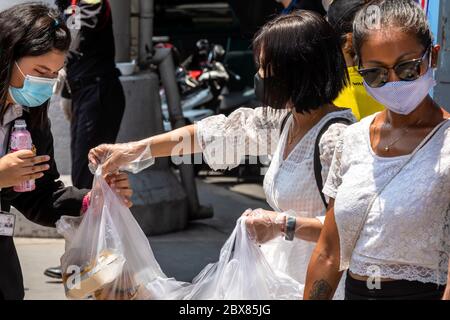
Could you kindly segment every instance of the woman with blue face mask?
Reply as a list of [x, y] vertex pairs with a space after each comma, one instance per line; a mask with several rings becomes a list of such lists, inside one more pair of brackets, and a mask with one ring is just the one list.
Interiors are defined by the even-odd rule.
[[[45, 226], [54, 227], [56, 222], [62, 215], [79, 216], [84, 213], [89, 205], [90, 195], [89, 190], [81, 190], [71, 187], [66, 188], [62, 182], [58, 181], [59, 175], [54, 158], [53, 138], [47, 113], [48, 104], [53, 92], [59, 70], [64, 66], [67, 51], [71, 42], [69, 30], [59, 18], [57, 12], [44, 5], [34, 3], [18, 5], [0, 13], [0, 88], [0, 198], [1, 202], [0, 223], [0, 299], [22, 299], [24, 295], [21, 270], [12, 236], [6, 234], [3, 221], [12, 221], [9, 212], [12, 205], [31, 221]], [[25, 150], [14, 152], [9, 152], [12, 128], [15, 120], [25, 120], [33, 142], [33, 150]], [[113, 184], [129, 206], [131, 193], [127, 176], [123, 174], [107, 176], [108, 183]], [[36, 180], [34, 191], [21, 193], [15, 192], [12, 187], [30, 180]], [[7, 228], [13, 228], [10, 223]]]
[[433, 70], [437, 66], [439, 46], [433, 45], [432, 35], [425, 15], [420, 6], [411, 0], [375, 0], [366, 5], [358, 14], [354, 21], [353, 41], [359, 64], [359, 72], [364, 80], [364, 86], [370, 95], [385, 106], [386, 110], [369, 117], [348, 128], [337, 145], [333, 161], [324, 191], [331, 199], [322, 233], [309, 264], [305, 293], [306, 299], [331, 299], [343, 272], [347, 273], [345, 288], [346, 299], [441, 299], [447, 282], [450, 235], [449, 205], [450, 201], [450, 115], [428, 94], [434, 85]]

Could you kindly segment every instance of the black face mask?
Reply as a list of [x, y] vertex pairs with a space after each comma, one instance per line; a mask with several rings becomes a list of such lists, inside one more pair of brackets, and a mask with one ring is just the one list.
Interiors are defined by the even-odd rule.
[[257, 100], [265, 104], [265, 92], [264, 79], [260, 77], [261, 76], [257, 73], [256, 72], [254, 79], [254, 87], [255, 93]]
[[[264, 106], [279, 107], [285, 105], [281, 101], [275, 100], [276, 98], [268, 94], [268, 90], [277, 90], [281, 89], [279, 84], [274, 77], [263, 78], [256, 72], [254, 79], [254, 85], [255, 93], [257, 100], [261, 102]], [[274, 91], [272, 92], [278, 92]]]

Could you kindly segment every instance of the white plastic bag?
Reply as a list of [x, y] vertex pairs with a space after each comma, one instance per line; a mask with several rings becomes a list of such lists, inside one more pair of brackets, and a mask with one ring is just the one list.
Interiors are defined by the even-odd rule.
[[63, 216], [56, 224], [57, 232], [64, 237], [65, 241], [65, 252], [69, 249], [74, 238], [82, 221], [83, 217]]
[[129, 210], [122, 201], [110, 188], [102, 177], [99, 169], [96, 174], [91, 197], [91, 204], [78, 228], [76, 221], [69, 217], [63, 217], [57, 224], [57, 230], [69, 241], [66, 251], [61, 260], [63, 279], [67, 297], [73, 299], [125, 300], [142, 299], [160, 299], [173, 291], [180, 289], [184, 284], [167, 278], [156, 261], [147, 238]]
[[80, 225], [78, 218], [64, 217], [57, 223], [57, 229], [67, 240], [66, 251], [61, 260], [66, 297], [73, 299], [123, 300], [142, 299], [174, 299], [197, 300], [211, 299], [228, 300], [289, 300], [302, 299], [303, 286], [286, 275], [271, 268], [257, 244], [249, 238], [245, 223], [245, 218], [240, 218], [234, 231], [221, 250], [219, 262], [205, 267], [191, 284], [180, 282], [166, 276], [155, 259], [147, 238], [128, 209], [110, 188], [97, 171], [91, 197], [91, 204]]
[[295, 280], [284, 274], [275, 271], [271, 268], [257, 244], [251, 240], [247, 232], [244, 217], [241, 217], [238, 221], [235, 229], [221, 250], [219, 261], [204, 268], [190, 286], [181, 288], [169, 297], [175, 299], [198, 300], [214, 299], [221, 300], [297, 300], [302, 299], [303, 286]]

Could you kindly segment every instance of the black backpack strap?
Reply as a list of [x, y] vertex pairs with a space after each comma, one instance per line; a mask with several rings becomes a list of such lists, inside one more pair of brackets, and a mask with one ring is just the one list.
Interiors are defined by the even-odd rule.
[[289, 112], [283, 119], [281, 123], [280, 132], [280, 136], [281, 136], [288, 120], [292, 114], [292, 112]]
[[314, 159], [314, 172], [317, 186], [324, 204], [325, 208], [329, 207], [323, 192], [322, 166], [320, 158], [320, 146], [319, 148], [320, 141], [324, 133], [334, 124], [338, 123], [347, 124], [349, 125], [353, 123], [349, 119], [341, 117], [337, 117], [330, 120], [322, 127], [319, 133], [315, 142]]

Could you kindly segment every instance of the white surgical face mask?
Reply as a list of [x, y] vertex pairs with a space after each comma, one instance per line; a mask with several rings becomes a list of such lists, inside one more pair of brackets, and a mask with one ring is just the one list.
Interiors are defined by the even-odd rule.
[[413, 112], [425, 98], [436, 84], [433, 75], [433, 69], [430, 67], [427, 72], [415, 81], [405, 81], [387, 82], [384, 86], [377, 88], [371, 88], [364, 80], [364, 85], [367, 91], [371, 96], [390, 110], [395, 113], [403, 115], [407, 115]]

